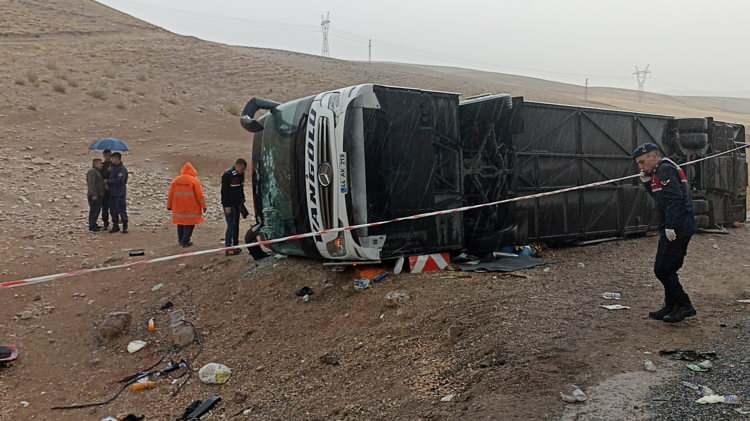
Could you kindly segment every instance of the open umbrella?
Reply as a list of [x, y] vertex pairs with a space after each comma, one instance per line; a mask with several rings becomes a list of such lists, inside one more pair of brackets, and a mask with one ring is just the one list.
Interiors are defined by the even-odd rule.
[[123, 141], [119, 139], [113, 138], [104, 138], [98, 140], [92, 144], [89, 148], [91, 150], [96, 150], [100, 151], [107, 150], [122, 152], [130, 151], [128, 145]]

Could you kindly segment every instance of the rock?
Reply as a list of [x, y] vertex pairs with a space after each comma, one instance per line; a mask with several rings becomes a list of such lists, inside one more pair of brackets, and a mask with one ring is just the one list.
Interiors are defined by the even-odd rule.
[[100, 337], [106, 340], [110, 340], [118, 337], [125, 333], [129, 328], [132, 322], [132, 317], [130, 313], [126, 312], [112, 312], [107, 315], [98, 328]]
[[183, 348], [192, 344], [195, 340], [195, 332], [194, 328], [190, 324], [183, 323], [179, 325], [172, 328], [172, 341], [175, 346], [179, 348]]
[[205, 384], [223, 384], [227, 382], [231, 376], [231, 369], [223, 364], [213, 363], [209, 363], [201, 368], [198, 373], [199, 379]]
[[411, 296], [407, 291], [403, 290], [396, 290], [388, 292], [385, 296], [385, 305], [388, 307], [394, 308], [399, 306], [405, 304], [411, 300]]
[[340, 362], [341, 358], [339, 354], [335, 352], [328, 352], [319, 357], [320, 362], [327, 365], [336, 366], [340, 365]]
[[445, 396], [439, 401], [444, 402], [452, 402], [454, 399], [456, 395], [454, 394], [449, 394]]
[[645, 360], [644, 363], [644, 369], [649, 372], [656, 372], [657, 370], [657, 368], [653, 361], [649, 360]]
[[232, 401], [237, 404], [241, 404], [245, 403], [249, 399], [249, 395], [247, 393], [240, 391], [235, 391]]
[[569, 385], [566, 392], [560, 392], [560, 395], [563, 401], [567, 403], [581, 403], [586, 401], [587, 397], [585, 393], [577, 386], [573, 385]]
[[17, 314], [17, 317], [21, 320], [29, 320], [33, 318], [33, 314], [32, 312], [27, 310], [28, 311], [23, 311]]

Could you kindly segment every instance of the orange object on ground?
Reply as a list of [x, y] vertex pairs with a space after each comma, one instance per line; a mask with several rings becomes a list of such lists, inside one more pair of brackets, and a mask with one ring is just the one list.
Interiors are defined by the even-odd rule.
[[359, 269], [359, 279], [365, 279], [372, 280], [386, 271], [383, 267], [368, 267], [367, 268]]
[[153, 389], [157, 387], [157, 383], [153, 381], [147, 380], [145, 381], [140, 381], [135, 383], [130, 386], [130, 390], [133, 392], [138, 392]]
[[182, 168], [181, 174], [174, 179], [170, 186], [168, 198], [167, 208], [172, 210], [172, 223], [176, 225], [197, 225], [204, 222], [203, 211], [206, 207], [205, 199], [202, 186], [197, 177], [198, 175], [197, 171], [191, 163], [187, 161]]
[[148, 322], [148, 331], [152, 333], [156, 331], [155, 321], [152, 317]]

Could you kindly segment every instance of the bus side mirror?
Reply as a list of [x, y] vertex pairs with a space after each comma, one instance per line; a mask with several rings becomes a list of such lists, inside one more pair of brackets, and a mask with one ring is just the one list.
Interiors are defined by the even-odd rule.
[[265, 110], [271, 110], [280, 105], [279, 103], [269, 100], [261, 98], [253, 97], [246, 104], [241, 114], [240, 121], [243, 128], [252, 133], [256, 133], [262, 131], [264, 128], [262, 124], [257, 120], [254, 117], [257, 111], [262, 109]]

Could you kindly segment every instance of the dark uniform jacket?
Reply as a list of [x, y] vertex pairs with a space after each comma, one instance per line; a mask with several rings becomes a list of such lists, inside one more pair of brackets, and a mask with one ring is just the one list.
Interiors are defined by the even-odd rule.
[[112, 197], [126, 197], [127, 190], [128, 172], [126, 168], [123, 164], [118, 165], [111, 165], [110, 170], [110, 175], [107, 183], [109, 188], [109, 195]]
[[696, 228], [690, 188], [686, 174], [675, 162], [668, 158], [662, 158], [650, 181], [644, 185], [654, 199], [661, 218], [659, 230], [674, 229], [680, 237], [694, 235]]
[[221, 186], [221, 202], [224, 207], [239, 207], [245, 203], [244, 182], [244, 175], [238, 172], [233, 168], [231, 168], [222, 175]]

